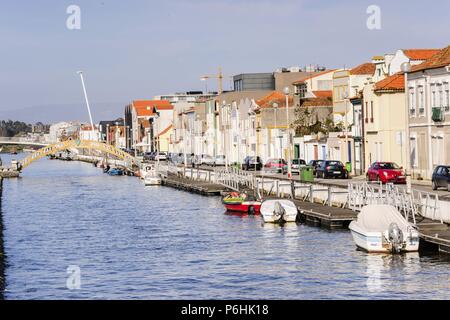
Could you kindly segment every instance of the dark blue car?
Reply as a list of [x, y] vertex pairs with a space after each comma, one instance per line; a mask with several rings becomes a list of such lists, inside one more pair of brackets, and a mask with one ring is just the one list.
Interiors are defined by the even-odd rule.
[[434, 171], [432, 177], [432, 188], [433, 190], [437, 190], [439, 188], [444, 188], [448, 190], [450, 193], [450, 166], [446, 166], [442, 165], [441, 166], [437, 166]]

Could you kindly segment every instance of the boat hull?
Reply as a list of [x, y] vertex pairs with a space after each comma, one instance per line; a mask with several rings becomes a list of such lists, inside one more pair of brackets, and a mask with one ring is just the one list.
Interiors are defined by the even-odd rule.
[[150, 177], [152, 178], [146, 177], [144, 180], [144, 185], [147, 186], [152, 186], [161, 185], [162, 183], [161, 179], [157, 177]]
[[246, 213], [250, 213], [252, 207], [254, 211], [254, 214], [260, 214], [261, 203], [259, 202], [243, 202], [241, 203], [225, 203], [225, 208], [226, 206], [227, 211], [237, 212]]
[[[382, 240], [385, 238], [383, 232], [365, 232], [360, 228], [353, 222], [349, 226], [355, 244], [358, 248], [370, 253], [392, 253], [392, 248], [390, 244]], [[405, 235], [405, 239], [402, 246], [401, 252], [417, 252], [419, 248], [419, 235], [415, 232], [414, 233]]]

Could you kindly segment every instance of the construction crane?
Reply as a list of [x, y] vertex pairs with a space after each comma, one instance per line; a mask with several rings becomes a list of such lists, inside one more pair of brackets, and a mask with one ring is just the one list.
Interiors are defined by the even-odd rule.
[[200, 80], [205, 81], [206, 81], [209, 79], [218, 79], [218, 93], [220, 96], [223, 92], [223, 76], [222, 69], [220, 66], [218, 69], [218, 74], [214, 75], [206, 75], [202, 76]]

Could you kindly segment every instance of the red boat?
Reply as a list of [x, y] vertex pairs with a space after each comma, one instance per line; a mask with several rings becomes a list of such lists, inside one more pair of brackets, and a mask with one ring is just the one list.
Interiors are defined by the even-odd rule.
[[256, 198], [245, 193], [232, 192], [224, 197], [222, 201], [228, 211], [244, 213], [253, 214], [260, 214], [261, 201], [258, 201]]

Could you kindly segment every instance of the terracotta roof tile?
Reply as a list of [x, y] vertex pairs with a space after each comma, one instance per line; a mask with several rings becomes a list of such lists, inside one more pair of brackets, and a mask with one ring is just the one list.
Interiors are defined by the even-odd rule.
[[316, 98], [311, 98], [304, 100], [304, 101], [301, 106], [304, 107], [315, 107], [328, 106], [332, 107], [333, 106], [333, 102], [331, 98], [329, 97], [318, 97]]
[[353, 75], [370, 75], [374, 74], [375, 70], [375, 64], [371, 63], [364, 63], [350, 70], [350, 74]]
[[403, 52], [409, 59], [414, 60], [427, 60], [440, 51], [439, 49], [404, 49]]
[[157, 135], [159, 137], [163, 135], [169, 131], [173, 128], [173, 125], [171, 125], [165, 129], [160, 133]]
[[168, 100], [137, 100], [133, 101], [132, 105], [136, 110], [137, 116], [150, 116], [154, 114], [154, 108], [161, 110], [168, 110], [173, 109], [173, 107]]
[[332, 91], [330, 90], [322, 90], [318, 91], [313, 91], [313, 93], [317, 98], [322, 97], [332, 97]]
[[439, 51], [429, 59], [421, 64], [412, 67], [412, 72], [419, 71], [427, 69], [431, 69], [443, 67], [450, 65], [450, 46], [447, 47]]
[[[259, 100], [255, 102], [259, 107], [260, 108], [272, 108], [274, 103], [278, 103], [278, 107], [285, 107], [286, 102], [286, 98], [284, 94], [280, 92], [276, 91], [273, 91], [273, 92]], [[289, 96], [289, 102], [292, 107], [293, 104], [293, 98]]]
[[386, 91], [404, 91], [405, 85], [405, 81], [404, 74], [402, 73], [397, 73], [380, 81], [375, 84], [374, 89], [375, 92]]

